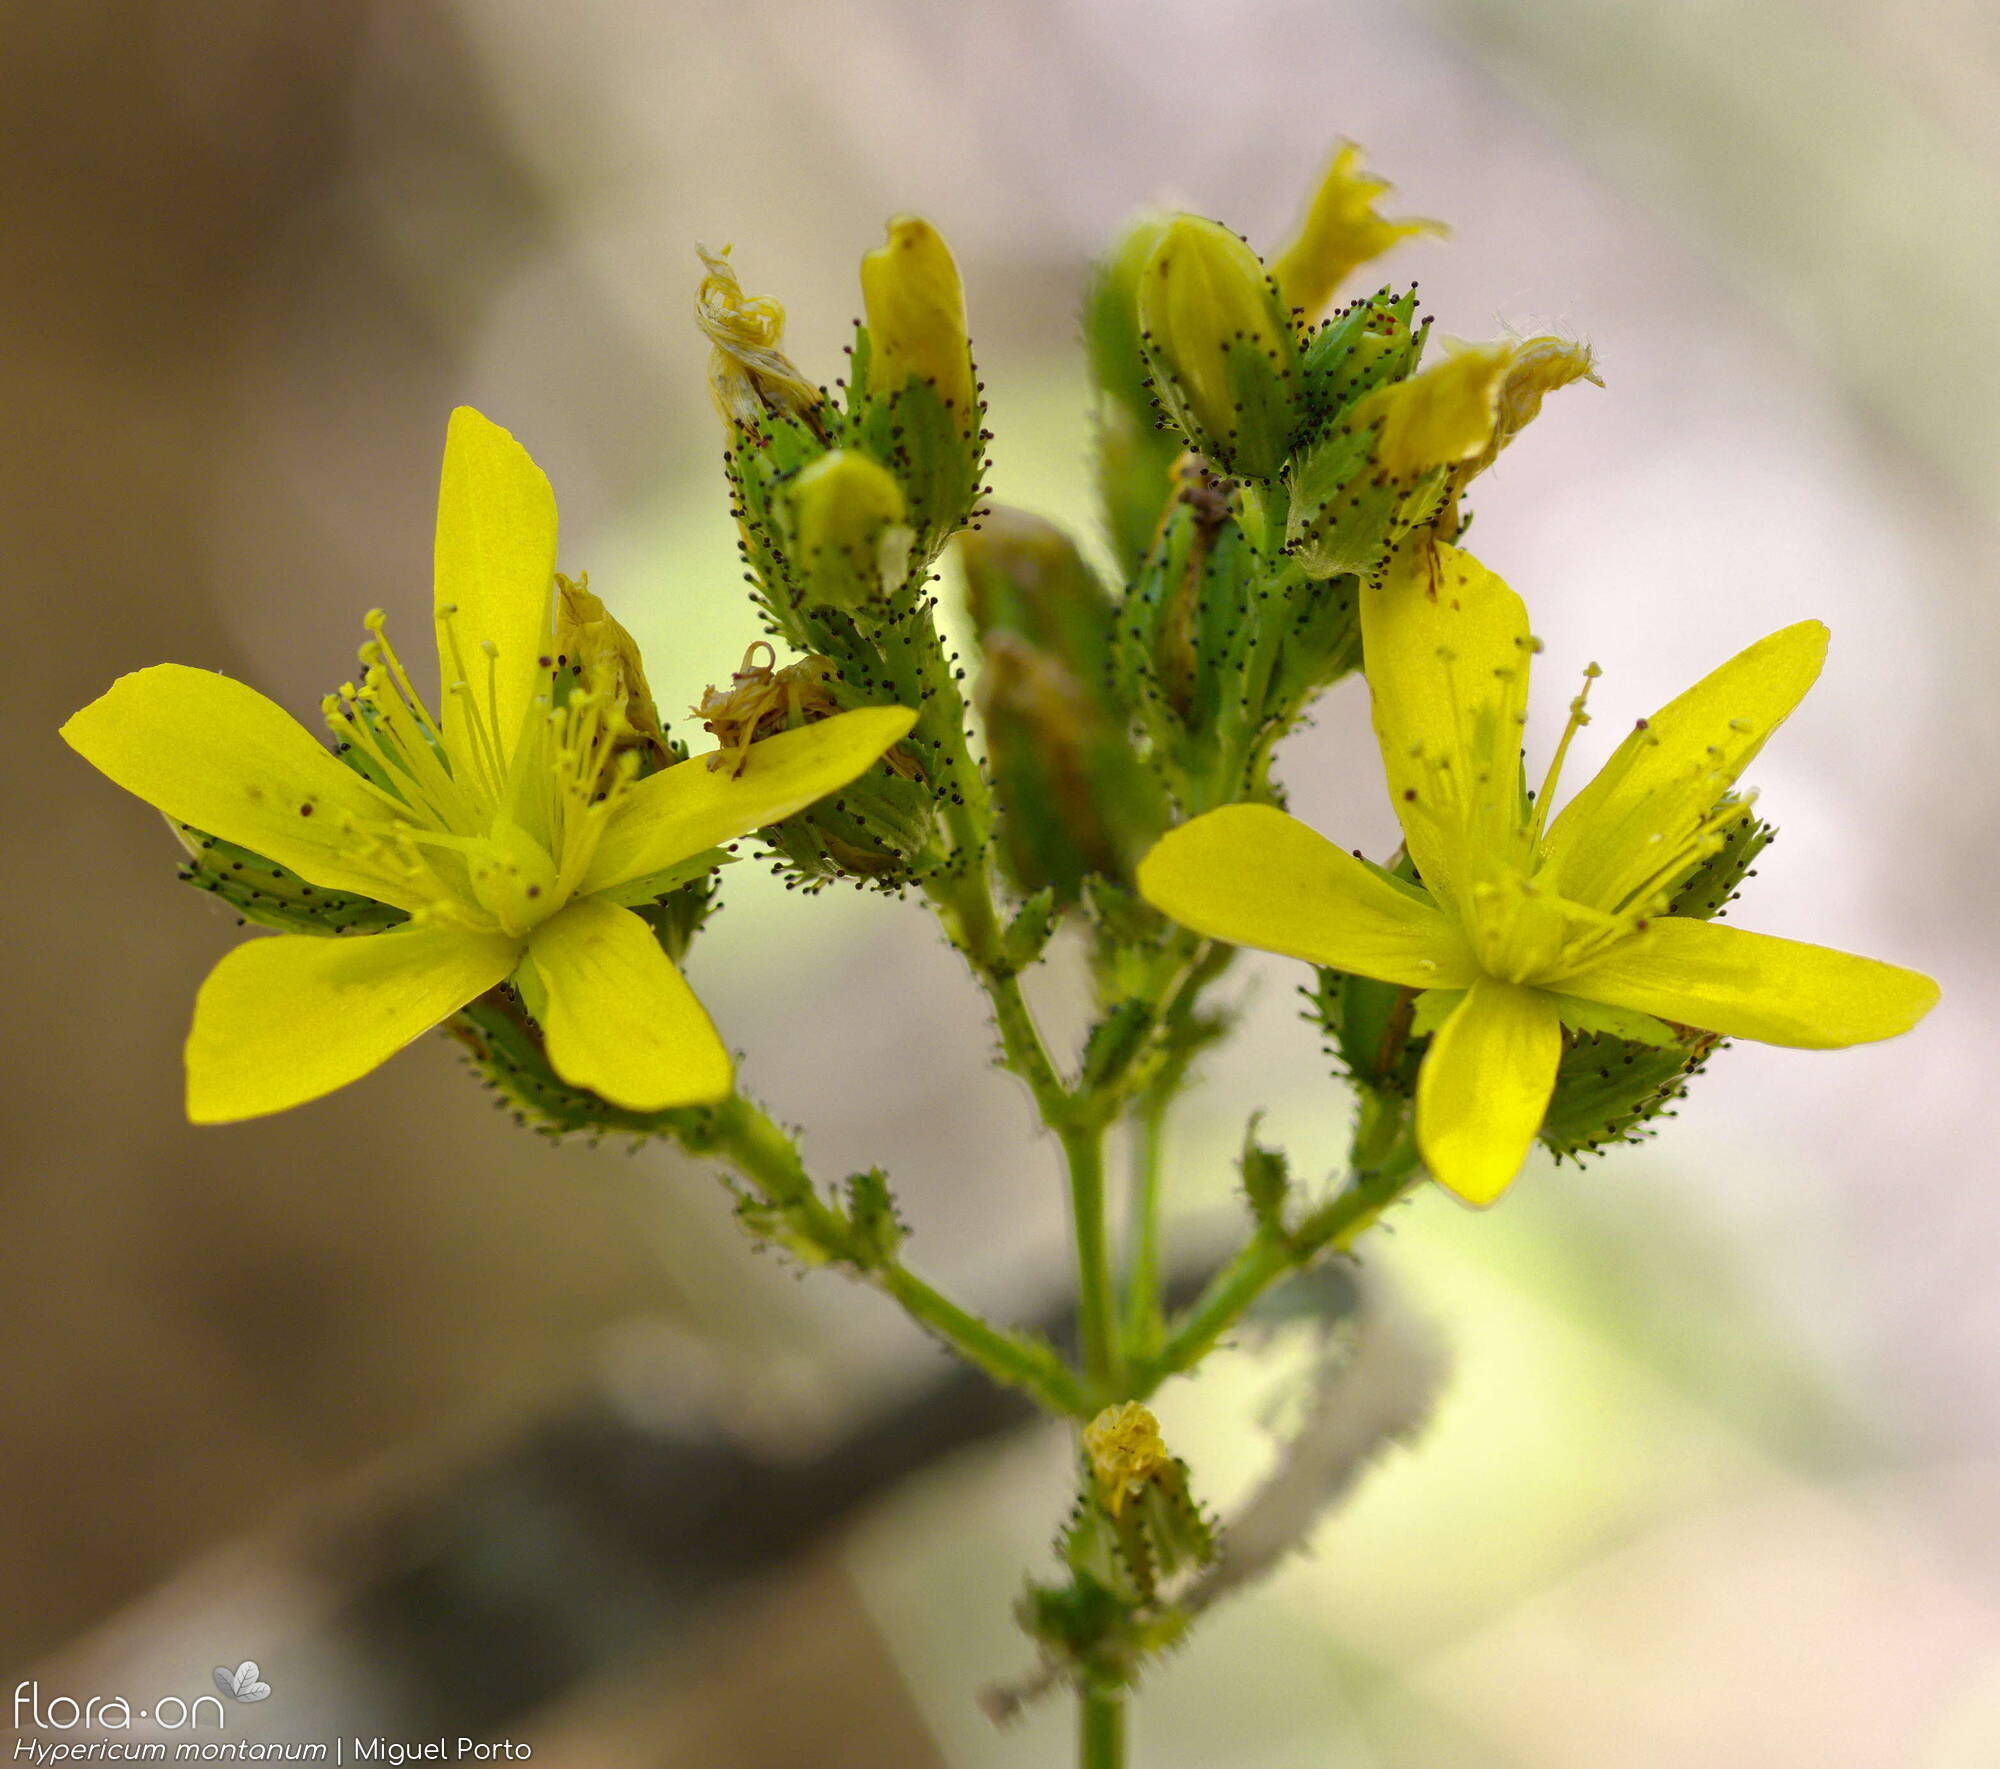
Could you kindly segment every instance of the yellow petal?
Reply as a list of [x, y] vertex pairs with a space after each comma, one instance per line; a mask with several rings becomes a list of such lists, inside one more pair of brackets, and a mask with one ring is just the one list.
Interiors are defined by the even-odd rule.
[[544, 997], [542, 1019], [550, 1062], [563, 1079], [628, 1110], [647, 1111], [716, 1102], [728, 1096], [734, 1082], [731, 1058], [704, 1009], [642, 919], [629, 910], [589, 897], [577, 899], [531, 935], [530, 953]]
[[1392, 884], [1300, 821], [1270, 806], [1237, 804], [1209, 812], [1169, 832], [1140, 862], [1136, 881], [1145, 899], [1181, 924], [1208, 936], [1415, 988], [1460, 988], [1471, 982], [1474, 968], [1452, 924], [1436, 908]]
[[1380, 586], [1363, 583], [1361, 602], [1365, 670], [1371, 692], [1374, 725], [1395, 807], [1420, 875], [1432, 893], [1449, 898], [1467, 865], [1467, 842], [1480, 832], [1514, 828], [1520, 820], [1520, 743], [1534, 646], [1524, 603], [1503, 581], [1468, 553], [1443, 544], [1399, 548]]
[[1431, 1044], [1418, 1075], [1417, 1132], [1420, 1151], [1432, 1175], [1468, 1203], [1484, 1207], [1498, 1197], [1518, 1173], [1546, 1114], [1560, 1055], [1561, 1035], [1557, 1003], [1544, 992], [1482, 976]]
[[1914, 1027], [1938, 1001], [1939, 985], [1921, 973], [1840, 951], [1710, 922], [1661, 917], [1593, 965], [1554, 983], [1562, 992], [1623, 1007], [1710, 1032], [1799, 1048], [1835, 1048], [1893, 1037]]
[[207, 671], [168, 663], [128, 674], [62, 726], [61, 735], [76, 751], [117, 784], [178, 820], [272, 859], [323, 889], [349, 891], [406, 908], [395, 876], [364, 859], [350, 830], [357, 820], [381, 822], [389, 809], [365, 782], [277, 704], [241, 682]]
[[916, 716], [907, 709], [871, 707], [836, 715], [752, 744], [741, 776], [709, 767], [707, 756], [698, 756], [641, 780], [617, 804], [581, 889], [595, 894], [667, 869], [696, 854], [782, 820], [855, 779], [909, 731]]
[[498, 718], [495, 739], [504, 749], [513, 745], [551, 644], [558, 514], [549, 481], [513, 436], [470, 407], [459, 407], [450, 418], [440, 486], [434, 557], [434, 602], [441, 675], [441, 714], [448, 747], [456, 754], [467, 753], [465, 686], [482, 718]]
[[1501, 391], [1517, 348], [1509, 341], [1477, 345], [1453, 341], [1443, 359], [1407, 379], [1375, 389], [1356, 404], [1351, 421], [1357, 424], [1379, 421], [1382, 427], [1372, 457], [1393, 479], [1409, 482], [1430, 469], [1476, 458], [1492, 443], [1500, 418]]
[[1574, 901], [1611, 910], [1655, 873], [1666, 843], [1682, 840], [1710, 812], [1816, 680], [1827, 652], [1828, 630], [1818, 621], [1804, 621], [1769, 635], [1744, 650], [1634, 729], [1595, 778], [1555, 817], [1543, 849], [1553, 888]]
[[231, 951], [216, 966], [199, 991], [186, 1048], [187, 1113], [193, 1123], [222, 1123], [276, 1112], [322, 1096], [366, 1074], [425, 1031], [507, 976], [518, 958], [518, 943], [503, 937], [422, 925], [363, 937], [329, 938], [293, 934], [254, 940]]
[[1420, 219], [1388, 220], [1376, 213], [1375, 204], [1392, 186], [1361, 171], [1360, 148], [1345, 141], [1338, 148], [1293, 240], [1274, 261], [1271, 272], [1287, 302], [1311, 320], [1317, 317], [1346, 278], [1362, 264], [1382, 254], [1403, 238], [1424, 233], [1442, 235], [1447, 231], [1441, 223]]

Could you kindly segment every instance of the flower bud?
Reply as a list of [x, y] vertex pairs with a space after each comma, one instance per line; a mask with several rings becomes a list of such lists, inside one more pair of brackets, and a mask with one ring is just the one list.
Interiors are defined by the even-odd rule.
[[1213, 1528], [1189, 1493], [1186, 1464], [1168, 1452], [1155, 1417], [1141, 1403], [1126, 1402], [1101, 1411], [1084, 1429], [1083, 1440], [1095, 1508], [1108, 1525], [1113, 1548], [1134, 1593], [1144, 1601], [1156, 1598], [1160, 1579], [1212, 1560], [1217, 1547]]
[[791, 566], [806, 602], [852, 611], [901, 588], [907, 577], [913, 534], [905, 519], [905, 501], [894, 476], [858, 450], [832, 450], [799, 471], [786, 490]]
[[1117, 554], [1128, 570], [1136, 566], [1151, 542], [1172, 491], [1172, 469], [1185, 444], [1177, 432], [1160, 424], [1140, 339], [1138, 296], [1141, 273], [1171, 219], [1156, 210], [1135, 216], [1094, 270], [1084, 303], [1083, 334], [1096, 397], [1096, 464], [1099, 494]]
[[878, 397], [889, 398], [914, 379], [932, 386], [963, 422], [975, 411], [977, 400], [961, 282], [954, 260], [940, 235], [926, 220], [900, 215], [889, 222], [887, 244], [863, 256], [861, 279], [870, 346], [869, 392]]
[[1375, 202], [1392, 187], [1360, 171], [1360, 148], [1345, 141], [1338, 148], [1293, 239], [1274, 261], [1271, 272], [1284, 299], [1309, 321], [1320, 313], [1347, 276], [1403, 239], [1422, 234], [1443, 235], [1447, 230], [1440, 222], [1422, 219], [1386, 220], [1375, 212]]
[[1012, 507], [999, 506], [987, 512], [979, 526], [960, 535], [956, 551], [965, 576], [969, 611], [981, 640], [994, 631], [1011, 632], [1052, 654], [1093, 685], [1100, 681], [1117, 612], [1110, 593], [1063, 530], [1043, 519]]
[[1283, 468], [1299, 421], [1298, 342], [1288, 310], [1254, 252], [1242, 240], [1217, 223], [1182, 214], [1166, 225], [1141, 274], [1138, 306], [1143, 346], [1160, 401], [1193, 447], [1227, 474], [1250, 478], [1271, 478]]
[[1051, 524], [1019, 511], [999, 508], [958, 540], [970, 609], [985, 658], [978, 689], [1000, 817], [1000, 853], [1011, 877], [1025, 895], [1048, 888], [1065, 907], [1076, 900], [1088, 875], [1122, 878], [1166, 825], [1160, 787], [1128, 742], [1123, 713], [1110, 702], [1110, 657], [1115, 608], [1110, 595], [1066, 536]]
[[927, 563], [972, 514], [985, 464], [981, 406], [970, 351], [961, 283], [951, 254], [934, 228], [919, 218], [903, 216], [889, 223], [888, 244], [864, 256], [861, 272], [866, 322], [855, 349], [856, 438], [893, 472], [903, 490], [919, 563]]

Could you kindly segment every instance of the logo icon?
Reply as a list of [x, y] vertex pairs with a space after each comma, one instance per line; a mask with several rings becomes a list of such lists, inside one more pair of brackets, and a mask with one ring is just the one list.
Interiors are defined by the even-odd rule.
[[213, 1673], [214, 1682], [222, 1693], [240, 1702], [251, 1703], [262, 1701], [271, 1695], [271, 1686], [260, 1679], [259, 1665], [254, 1660], [244, 1660], [233, 1671], [225, 1666], [217, 1666]]

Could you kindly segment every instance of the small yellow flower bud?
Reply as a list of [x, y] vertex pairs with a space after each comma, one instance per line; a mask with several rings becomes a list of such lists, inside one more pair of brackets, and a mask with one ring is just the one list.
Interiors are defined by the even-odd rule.
[[1182, 214], [1166, 225], [1141, 274], [1138, 303], [1142, 341], [1161, 401], [1194, 448], [1229, 475], [1268, 479], [1283, 468], [1298, 424], [1298, 343], [1289, 313], [1253, 250], [1217, 222]]
[[932, 384], [965, 429], [976, 427], [977, 399], [961, 282], [955, 263], [943, 239], [929, 223], [915, 216], [898, 216], [889, 223], [887, 244], [863, 256], [861, 278], [870, 349], [869, 392], [885, 399], [914, 379]]
[[1126, 1503], [1174, 1466], [1154, 1415], [1139, 1402], [1127, 1402], [1102, 1410], [1083, 1431], [1084, 1447], [1105, 1506], [1114, 1518], [1120, 1515]]
[[1375, 213], [1375, 201], [1390, 191], [1390, 185], [1361, 172], [1359, 147], [1349, 141], [1341, 143], [1292, 241], [1276, 258], [1271, 271], [1284, 298], [1310, 321], [1323, 311], [1336, 290], [1356, 268], [1383, 253], [1404, 238], [1424, 234], [1443, 235], [1448, 230], [1438, 221], [1414, 218], [1389, 221]]
[[831, 451], [800, 470], [787, 491], [795, 572], [806, 601], [852, 610], [898, 589], [907, 576], [913, 533], [907, 522], [905, 500], [894, 476], [859, 450], [843, 449]]

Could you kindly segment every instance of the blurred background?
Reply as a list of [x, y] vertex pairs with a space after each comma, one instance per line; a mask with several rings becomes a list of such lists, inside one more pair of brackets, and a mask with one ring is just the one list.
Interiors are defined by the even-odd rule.
[[[854, 265], [897, 209], [928, 213], [958, 251], [992, 409], [997, 494], [1088, 529], [1087, 425], [1074, 311], [1087, 258], [1141, 201], [1198, 207], [1276, 246], [1341, 134], [1454, 238], [1397, 250], [1446, 334], [1568, 329], [1593, 342], [1607, 386], [1565, 392], [1477, 490], [1477, 547], [1535, 606], [1551, 713], [1593, 657], [1607, 734], [1766, 630], [1814, 614], [1836, 632], [1825, 681], [1754, 771], [1782, 834], [1742, 919], [1931, 969], [1946, 1000], [1916, 1036], [1850, 1052], [1731, 1051], [1654, 1144], [1582, 1172], [1539, 1164], [1485, 1217], [1425, 1196], [1376, 1255], [1454, 1348], [1455, 1374], [1428, 1437], [1384, 1464], [1302, 1557], [1148, 1681], [1137, 1762], [1272, 1769], [1981, 1769], [2000, 1762], [2000, 1222], [1993, 1154], [1996, 540], [2000, 540], [2000, 15], [1975, 0], [1423, 0], [1352, 7], [1313, 0], [740, 1], [532, 0], [71, 0], [9, 7], [0, 52], [0, 327], [10, 382], [0, 512], [9, 541], [7, 1151], [0, 1200], [0, 1689], [191, 1699], [217, 1664], [257, 1659], [274, 1696], [228, 1715], [232, 1739], [510, 1737], [558, 1765], [1032, 1765], [1064, 1760], [1063, 1704], [996, 1731], [971, 1696], [1027, 1661], [1007, 1609], [1066, 1503], [1067, 1444], [949, 1366], [878, 1297], [752, 1258], [712, 1177], [667, 1151], [545, 1147], [498, 1116], [438, 1037], [335, 1098], [264, 1124], [195, 1132], [180, 1122], [178, 1044], [203, 969], [238, 936], [218, 907], [177, 889], [160, 821], [65, 751], [55, 726], [122, 671], [169, 658], [244, 676], [304, 713], [346, 672], [368, 606], [420, 635], [444, 417], [468, 400], [518, 432], [558, 487], [564, 549], [640, 638], [669, 716], [733, 667], [753, 629], [737, 575], [691, 303], [699, 240], [789, 306], [793, 355], [830, 377], [858, 302]], [[912, 1263], [1005, 1319], [1044, 1318], [1065, 1282], [1055, 1169], [950, 957], [916, 908], [844, 893], [802, 903], [742, 867], [693, 964], [704, 999], [823, 1172], [886, 1164], [913, 1222]], [[1243, 966], [1249, 1029], [1187, 1110], [1171, 1175], [1178, 1245], [1193, 1269], [1236, 1233], [1229, 1158], [1254, 1105], [1308, 1173], [1338, 1160], [1349, 1110], [1295, 1016], [1295, 966]], [[1259, 1476], [1289, 1366], [1235, 1353], [1160, 1399], [1167, 1434], [1223, 1508]], [[1286, 752], [1296, 809], [1353, 845], [1393, 845], [1359, 694], [1350, 686]]]

